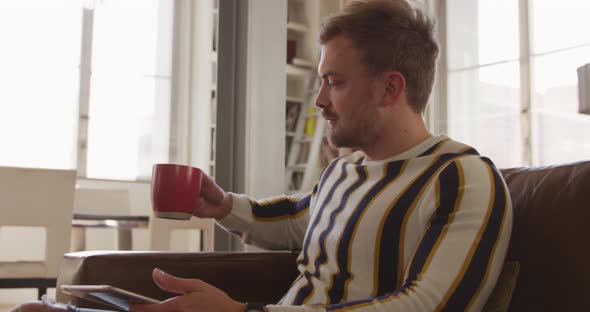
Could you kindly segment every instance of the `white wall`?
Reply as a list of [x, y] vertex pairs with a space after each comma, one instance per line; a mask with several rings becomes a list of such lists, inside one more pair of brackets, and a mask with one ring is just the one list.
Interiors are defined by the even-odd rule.
[[286, 45], [276, 43], [286, 43], [287, 0], [257, 0], [248, 2], [247, 15], [247, 36], [238, 40], [245, 40], [246, 58], [239, 63], [247, 65], [243, 73], [244, 88], [239, 96], [238, 103], [244, 106], [243, 117], [243, 138], [238, 139], [243, 145], [243, 167], [238, 167], [239, 190], [244, 192], [253, 197], [263, 197], [285, 193], [285, 166], [284, 162], [285, 156], [286, 74]]

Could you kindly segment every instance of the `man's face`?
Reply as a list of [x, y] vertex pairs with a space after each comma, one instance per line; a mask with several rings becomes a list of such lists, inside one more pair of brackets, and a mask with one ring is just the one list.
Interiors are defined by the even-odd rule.
[[315, 106], [323, 110], [322, 114], [328, 123], [329, 139], [336, 147], [356, 147], [363, 148], [369, 145], [378, 138], [378, 108], [385, 94], [379, 90], [379, 79], [368, 73], [367, 69], [361, 62], [362, 52], [353, 46], [352, 40], [344, 35], [338, 35], [323, 45], [318, 71], [321, 78], [321, 86], [317, 96]]

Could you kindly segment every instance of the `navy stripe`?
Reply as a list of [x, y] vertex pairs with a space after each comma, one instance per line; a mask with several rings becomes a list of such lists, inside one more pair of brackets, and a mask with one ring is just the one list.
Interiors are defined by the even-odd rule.
[[[339, 204], [339, 206], [330, 213], [328, 227], [321, 233], [319, 241], [320, 253], [314, 262], [314, 268], [315, 268], [313, 276], [319, 279], [320, 271], [320, 266], [324, 264], [327, 260], [326, 241], [327, 237], [334, 227], [336, 218], [344, 209], [349, 196], [365, 182], [367, 178], [366, 167], [364, 166], [357, 166], [356, 169], [358, 180], [353, 184], [344, 192], [343, 197]], [[308, 284], [300, 293], [303, 297], [305, 295], [298, 304], [303, 304], [307, 300], [313, 289], [312, 284]]]
[[437, 170], [448, 161], [458, 156], [457, 154], [442, 154], [434, 163], [415, 180], [401, 196], [394, 206], [390, 207], [390, 211], [386, 218], [382, 231], [380, 246], [378, 284], [377, 295], [393, 292], [396, 288], [397, 283], [403, 276], [397, 276], [399, 263], [398, 256], [402, 251], [400, 250], [401, 228], [407, 212], [414, 200], [418, 200], [416, 197], [428, 181]]
[[439, 205], [431, 218], [429, 227], [422, 239], [412, 260], [409, 271], [408, 278], [404, 286], [410, 286], [412, 282], [417, 280], [417, 276], [424, 268], [425, 263], [439, 239], [444, 228], [448, 224], [449, 216], [454, 210], [458, 198], [459, 190], [459, 172], [456, 164], [454, 161], [442, 171], [439, 176], [440, 186], [440, 196]]
[[312, 192], [311, 196], [312, 195], [313, 196], [317, 194], [319, 186], [317, 185], [319, 184], [316, 184], [313, 189]]
[[[305, 238], [303, 248], [303, 255], [302, 259], [297, 261], [297, 265], [307, 265], [309, 262], [308, 248], [315, 229], [322, 217], [324, 211], [327, 205], [330, 201], [335, 191], [345, 179], [347, 176], [346, 165], [350, 164], [344, 161], [341, 166], [341, 175], [330, 190], [320, 207], [312, 223], [308, 228], [307, 234]], [[305, 294], [304, 291], [307, 291], [307, 286], [311, 285], [311, 274], [305, 274], [307, 281], [307, 285], [299, 290], [295, 300], [292, 304], [301, 305], [298, 300], [302, 300], [309, 294]], [[325, 184], [326, 180], [333, 169], [336, 166], [337, 162], [334, 162], [331, 168], [328, 169], [329, 171], [320, 184], [320, 192]]]
[[318, 193], [321, 192], [323, 185], [325, 185], [325, 182], [330, 176], [340, 160], [345, 156], [341, 156], [343, 157], [338, 158], [331, 163], [325, 170], [325, 174], [320, 175], [320, 181], [318, 189]]
[[337, 261], [339, 269], [338, 274], [334, 275], [332, 279], [332, 287], [328, 292], [330, 303], [337, 303], [341, 301], [344, 293], [344, 287], [346, 282], [351, 276], [349, 269], [349, 262], [348, 255], [352, 240], [352, 236], [359, 222], [360, 217], [366, 209], [375, 196], [386, 187], [394, 180], [398, 177], [405, 162], [406, 161], [395, 161], [387, 164], [385, 176], [373, 186], [361, 200], [349, 219], [343, 231], [343, 233], [338, 245], [337, 256]]
[[302, 303], [299, 303], [302, 301], [300, 297], [303, 296], [305, 296], [301, 293], [311, 291], [308, 286], [312, 285], [312, 284], [311, 280], [312, 276], [311, 272], [307, 271], [306, 270], [303, 274], [306, 280], [306, 286], [305, 286], [299, 290], [296, 296], [291, 305], [302, 305]]
[[271, 218], [285, 216], [293, 216], [309, 207], [310, 203], [311, 195], [308, 195], [302, 199], [295, 202], [288, 199], [284, 199], [270, 204], [265, 205], [261, 205], [255, 202], [253, 203], [252, 208], [253, 215], [257, 218]]
[[[297, 277], [291, 284], [288, 289], [290, 289], [292, 288], [303, 278], [304, 274], [302, 273], [300, 273]], [[281, 305], [285, 303], [286, 302], [284, 302], [288, 294], [289, 293], [285, 293], [283, 297], [281, 299], [277, 304], [277, 305]], [[289, 304], [291, 304], [290, 302]]]
[[467, 154], [479, 156], [480, 155], [478, 151], [473, 148], [471, 148], [463, 152], [463, 154]]
[[493, 174], [493, 181], [495, 189], [495, 196], [492, 211], [481, 239], [468, 266], [467, 270], [461, 281], [443, 309], [445, 311], [463, 311], [467, 306], [477, 291], [481, 286], [489, 264], [495, 244], [501, 232], [501, 226], [506, 207], [506, 194], [503, 181], [492, 162], [486, 158], [481, 158], [490, 167]]
[[[325, 208], [330, 201], [335, 191], [346, 178], [347, 176], [346, 166], [350, 164], [344, 161], [341, 166], [341, 175], [330, 190], [328, 194], [324, 200], [310, 227], [308, 231], [309, 235], [305, 239], [303, 251], [303, 259], [297, 263], [299, 264], [308, 265], [309, 261], [307, 250], [309, 246], [311, 237], [314, 230], [317, 225], [322, 218], [322, 215]], [[328, 173], [321, 181], [318, 193], [318, 195], [326, 181], [332, 172], [337, 163], [335, 161], [332, 167], [328, 169]], [[357, 165], [361, 163], [363, 159], [362, 158], [354, 165]]]
[[381, 301], [393, 296], [398, 296], [400, 293], [407, 294], [406, 291], [407, 287], [403, 288], [383, 295], [378, 297], [371, 296], [365, 299], [361, 299], [357, 300], [338, 303], [329, 305], [325, 307], [326, 311], [332, 311], [342, 309], [348, 307], [360, 305], [369, 303], [377, 299], [377, 300]]
[[331, 311], [340, 309], [352, 306], [369, 303], [375, 299], [374, 297], [370, 297], [370, 298], [359, 300], [345, 302], [333, 304], [331, 304], [325, 307], [326, 311]]

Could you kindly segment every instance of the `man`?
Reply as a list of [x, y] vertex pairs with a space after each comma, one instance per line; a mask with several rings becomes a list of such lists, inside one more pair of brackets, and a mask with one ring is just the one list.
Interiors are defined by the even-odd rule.
[[[194, 214], [199, 217], [214, 217], [226, 228], [239, 233], [245, 242], [271, 249], [301, 250], [297, 263], [300, 275], [279, 304], [265, 307], [269, 311], [347, 310], [362, 311], [381, 311], [480, 310], [492, 290], [502, 266], [509, 240], [512, 219], [509, 194], [499, 173], [488, 159], [480, 157], [473, 148], [441, 136], [435, 138], [427, 131], [422, 116], [433, 84], [438, 47], [433, 38], [433, 25], [419, 10], [402, 0], [354, 2], [338, 15], [327, 20], [321, 31], [322, 52], [318, 72], [323, 80], [315, 103], [329, 124], [329, 140], [338, 147], [357, 147], [360, 151], [334, 161], [325, 168], [312, 192], [297, 196], [284, 196], [257, 202], [242, 195], [224, 193], [209, 177], [204, 179], [203, 204]], [[245, 308], [202, 282], [181, 280], [155, 272], [155, 280], [165, 289], [187, 294], [159, 305], [139, 307], [135, 311], [145, 312], [171, 310], [181, 306], [193, 307], [195, 311], [218, 311], [201, 306], [225, 306], [220, 311], [240, 311]]]
[[[433, 84], [438, 47], [433, 37], [433, 24], [421, 11], [404, 0], [355, 1], [337, 15], [328, 19], [322, 29], [320, 39], [322, 50], [318, 70], [322, 83], [315, 103], [329, 124], [329, 139], [335, 146], [359, 148], [357, 152], [332, 161], [322, 172], [319, 182], [310, 193], [256, 201], [243, 195], [226, 193], [208, 177], [204, 177], [202, 191], [203, 203], [194, 213], [198, 217], [212, 217], [225, 227], [240, 234], [244, 242], [270, 249], [301, 250], [297, 263], [300, 274], [280, 302], [263, 308], [268, 311], [388, 311], [481, 310], [497, 279], [505, 257], [512, 225], [511, 203], [507, 189], [500, 175], [490, 160], [479, 156], [475, 149], [442, 136], [433, 136], [427, 130], [422, 117]], [[158, 305], [135, 305], [132, 310], [138, 312], [171, 311], [245, 311], [249, 308], [212, 286], [198, 280], [181, 279], [154, 269], [154, 280], [161, 288], [181, 295]]]

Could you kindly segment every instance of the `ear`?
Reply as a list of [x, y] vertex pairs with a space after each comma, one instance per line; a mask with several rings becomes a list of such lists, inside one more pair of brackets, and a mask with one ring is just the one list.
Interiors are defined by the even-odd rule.
[[391, 104], [398, 102], [399, 100], [406, 91], [406, 80], [404, 76], [400, 72], [394, 71], [384, 72], [385, 91], [385, 95], [386, 103]]

